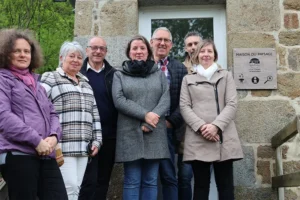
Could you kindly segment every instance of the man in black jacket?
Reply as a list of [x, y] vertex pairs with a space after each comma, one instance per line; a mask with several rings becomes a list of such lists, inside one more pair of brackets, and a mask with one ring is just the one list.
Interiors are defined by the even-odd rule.
[[153, 55], [155, 61], [166, 76], [168, 80], [169, 86], [170, 91], [171, 103], [170, 109], [166, 116], [166, 121], [170, 154], [172, 159], [168, 159], [161, 161], [160, 166], [160, 178], [162, 185], [163, 192], [163, 196], [164, 200], [178, 200], [178, 185], [176, 177], [175, 160], [175, 144], [176, 140], [175, 131], [180, 128], [184, 121], [180, 113], [179, 108], [179, 102], [181, 85], [183, 77], [187, 74], [186, 67], [180, 62], [168, 56], [170, 51], [172, 47], [172, 37], [171, 33], [168, 29], [164, 27], [160, 27], [155, 30], [152, 36], [150, 43], [153, 50]]
[[105, 59], [107, 51], [107, 45], [103, 38], [99, 37], [92, 37], [88, 43], [86, 50], [87, 57], [84, 62], [80, 72], [89, 79], [89, 83], [93, 89], [100, 117], [102, 130], [103, 143], [97, 156], [93, 157], [90, 163], [88, 163], [82, 184], [79, 196], [79, 200], [106, 200], [106, 197], [109, 185], [110, 177], [113, 169], [115, 157], [116, 137], [117, 118], [118, 114], [113, 102], [112, 95], [112, 84], [114, 72], [116, 71]]

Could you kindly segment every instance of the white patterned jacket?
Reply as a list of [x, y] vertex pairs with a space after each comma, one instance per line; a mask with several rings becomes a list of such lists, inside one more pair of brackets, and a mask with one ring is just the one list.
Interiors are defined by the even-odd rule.
[[46, 90], [48, 97], [54, 105], [57, 113], [59, 117], [62, 129], [62, 139], [61, 141], [62, 151], [65, 156], [87, 156], [86, 147], [89, 141], [93, 141], [93, 145], [97, 146], [99, 150], [102, 143], [102, 134], [99, 114], [92, 89], [88, 82], [88, 79], [80, 73], [77, 74], [79, 85], [74, 81], [59, 67], [56, 71], [43, 73], [41, 80], [42, 84]]

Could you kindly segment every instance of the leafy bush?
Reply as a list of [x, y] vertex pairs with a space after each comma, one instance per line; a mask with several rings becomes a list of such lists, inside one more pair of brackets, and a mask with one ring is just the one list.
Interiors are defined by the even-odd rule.
[[0, 29], [7, 28], [29, 29], [34, 31], [37, 40], [39, 41], [42, 48], [45, 61], [44, 66], [36, 71], [37, 73], [41, 73], [54, 70], [58, 65], [58, 55], [61, 44], [66, 40], [73, 40], [74, 18], [74, 10], [72, 6], [69, 2], [53, 2], [53, 0], [0, 0]]

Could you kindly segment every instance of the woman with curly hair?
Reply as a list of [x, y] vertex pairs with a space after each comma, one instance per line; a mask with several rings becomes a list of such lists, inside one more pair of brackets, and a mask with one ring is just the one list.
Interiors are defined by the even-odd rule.
[[38, 76], [32, 72], [43, 64], [43, 59], [40, 48], [36, 40], [32, 38], [28, 32], [12, 29], [0, 30], [0, 134], [0, 169], [4, 179], [8, 186], [9, 200], [36, 200], [36, 196], [41, 200], [66, 200], [67, 196], [62, 176], [55, 159], [55, 147], [58, 141], [61, 137], [61, 130], [58, 117], [52, 104], [48, 99], [45, 90], [38, 82]]

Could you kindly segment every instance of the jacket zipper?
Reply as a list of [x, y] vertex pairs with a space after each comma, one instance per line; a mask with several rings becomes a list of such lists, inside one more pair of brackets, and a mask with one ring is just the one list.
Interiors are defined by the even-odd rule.
[[[217, 84], [213, 84], [214, 90], [215, 98], [217, 109], [217, 113], [219, 116], [220, 112], [219, 102], [218, 93], [217, 86], [219, 82], [221, 79], [220, 79], [215, 83]], [[222, 132], [218, 127], [218, 134], [220, 138], [220, 139], [219, 143], [222, 144], [223, 142], [223, 137]]]
[[109, 71], [105, 73], [105, 78], [104, 76], [105, 80], [104, 78], [105, 85], [107, 92], [109, 95], [108, 95], [111, 100], [112, 100], [111, 97], [111, 95], [109, 94], [111, 94], [108, 89], [106, 81], [107, 79], [107, 74], [108, 76], [109, 72], [110, 74], [113, 69], [110, 69]]

